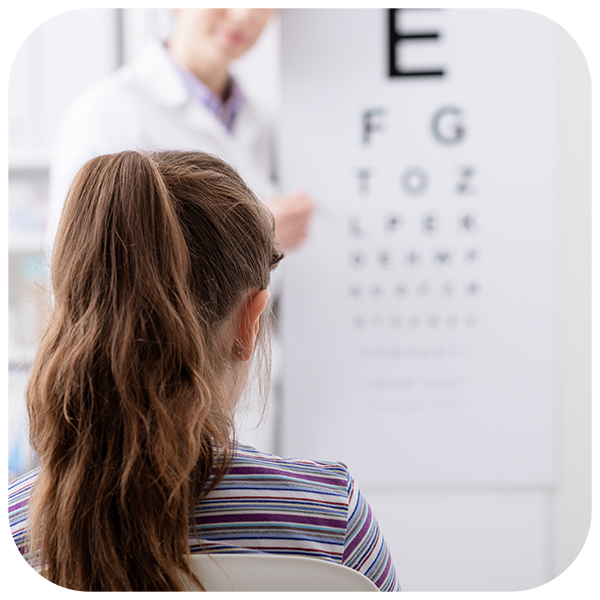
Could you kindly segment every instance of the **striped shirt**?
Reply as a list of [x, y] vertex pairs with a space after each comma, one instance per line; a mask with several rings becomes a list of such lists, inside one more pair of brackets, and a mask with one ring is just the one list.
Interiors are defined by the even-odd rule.
[[[318, 558], [347, 566], [367, 576], [382, 591], [400, 591], [399, 585], [388, 548], [371, 509], [345, 466], [340, 463], [320, 462], [304, 459], [285, 459], [258, 451], [248, 446], [237, 445], [232, 467], [213, 491], [195, 505], [190, 521], [189, 538], [192, 553], [257, 553], [290, 554]], [[36, 470], [12, 482], [9, 488], [9, 518], [14, 541], [25, 556], [26, 513], [30, 489], [35, 480]]]

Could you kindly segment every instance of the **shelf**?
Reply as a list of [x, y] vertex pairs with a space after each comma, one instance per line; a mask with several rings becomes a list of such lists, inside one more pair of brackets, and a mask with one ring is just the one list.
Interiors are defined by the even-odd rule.
[[10, 371], [28, 370], [31, 366], [35, 357], [36, 351], [30, 348], [20, 347], [9, 347], [8, 356], [8, 366]]
[[17, 254], [21, 253], [26, 254], [42, 253], [43, 249], [43, 244], [40, 238], [40, 234], [30, 234], [32, 235], [25, 234], [11, 235], [9, 234], [9, 238], [8, 249], [9, 253]]
[[50, 161], [50, 152], [46, 150], [37, 151], [31, 150], [9, 150], [9, 158], [8, 162], [9, 169], [9, 173], [27, 172], [36, 171], [42, 173], [48, 172]]

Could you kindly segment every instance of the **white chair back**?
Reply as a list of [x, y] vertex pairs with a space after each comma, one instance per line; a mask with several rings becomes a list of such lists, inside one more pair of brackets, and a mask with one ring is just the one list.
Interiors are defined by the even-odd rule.
[[363, 575], [345, 566], [318, 559], [287, 555], [253, 554], [196, 554], [191, 557], [193, 570], [207, 591], [281, 591], [379, 591], [372, 581]]

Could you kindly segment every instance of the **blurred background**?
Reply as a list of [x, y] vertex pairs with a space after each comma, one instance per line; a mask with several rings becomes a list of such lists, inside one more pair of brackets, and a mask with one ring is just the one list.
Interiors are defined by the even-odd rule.
[[[456, 484], [422, 485], [372, 483], [360, 486], [373, 507], [387, 539], [404, 591], [522, 590], [539, 586], [560, 574], [575, 559], [587, 535], [591, 513], [590, 326], [590, 214], [589, 75], [575, 42], [564, 34], [557, 41], [557, 54], [551, 57], [557, 73], [556, 105], [559, 117], [557, 163], [561, 168], [556, 184], [558, 228], [553, 258], [557, 270], [556, 293], [557, 358], [552, 446], [554, 471], [544, 484], [529, 483], [489, 486]], [[34, 31], [19, 50], [11, 71], [9, 89], [9, 353], [9, 479], [27, 471], [34, 463], [27, 441], [27, 424], [23, 398], [29, 368], [48, 315], [43, 240], [48, 198], [48, 170], [55, 136], [66, 107], [80, 92], [134, 57], [148, 37], [167, 37], [172, 21], [169, 9], [82, 9], [59, 14]], [[235, 73], [246, 89], [267, 107], [276, 120], [284, 113], [282, 86], [282, 29], [290, 17], [284, 9], [273, 19], [257, 45], [235, 65]], [[280, 452], [285, 431], [278, 431], [266, 450]]]

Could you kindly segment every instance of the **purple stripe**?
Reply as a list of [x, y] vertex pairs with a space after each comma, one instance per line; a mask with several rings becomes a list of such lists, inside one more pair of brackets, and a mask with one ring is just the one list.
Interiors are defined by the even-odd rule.
[[362, 527], [358, 533], [353, 538], [351, 542], [345, 550], [344, 553], [344, 561], [348, 558], [356, 547], [363, 539], [366, 534], [370, 528], [372, 520], [372, 516], [370, 506], [367, 505], [367, 515], [364, 523]]
[[392, 565], [391, 560], [391, 555], [388, 554], [386, 566], [382, 575], [375, 583], [376, 586], [380, 588], [381, 586], [387, 578], [390, 571]]
[[336, 478], [320, 477], [303, 473], [296, 473], [292, 471], [287, 471], [274, 468], [256, 467], [232, 467], [229, 472], [230, 474], [239, 475], [281, 475], [295, 479], [300, 479], [335, 486], [340, 486], [340, 479]]
[[318, 518], [296, 515], [285, 514], [281, 515], [269, 513], [245, 513], [243, 514], [202, 516], [201, 518], [195, 518], [193, 523], [201, 525], [206, 524], [260, 522], [266, 521], [271, 522], [289, 523], [291, 522], [296, 523], [309, 524], [315, 526], [328, 527], [336, 529], [343, 530], [346, 524], [342, 521], [332, 519]]
[[9, 514], [20, 509], [21, 508], [28, 505], [28, 499], [26, 499], [19, 502], [17, 504], [11, 505], [9, 507]]

